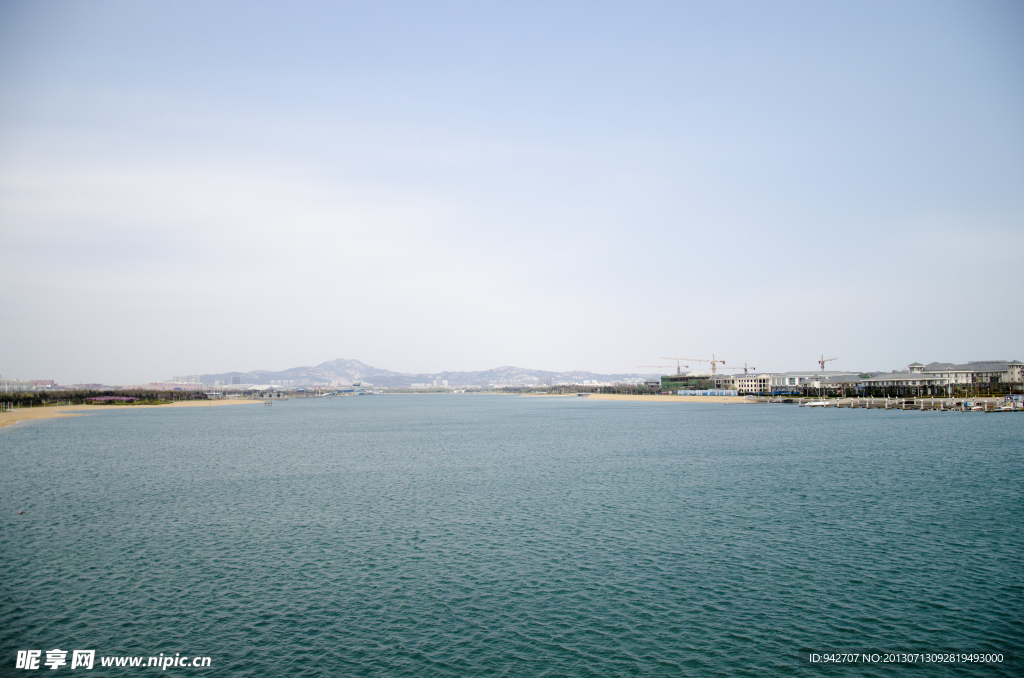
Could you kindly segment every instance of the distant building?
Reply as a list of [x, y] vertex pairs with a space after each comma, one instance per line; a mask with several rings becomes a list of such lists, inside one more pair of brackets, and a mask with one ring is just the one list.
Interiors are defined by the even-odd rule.
[[833, 393], [852, 394], [864, 387], [864, 377], [857, 375], [835, 375], [827, 378], [821, 382], [819, 388], [824, 392]]
[[946, 378], [935, 375], [928, 375], [920, 372], [906, 371], [894, 371], [889, 373], [881, 373], [860, 380], [860, 384], [863, 388], [880, 389], [894, 389], [899, 391], [912, 389], [923, 394], [932, 395], [938, 394], [947, 386], [948, 382]]
[[752, 394], [769, 393], [771, 389], [771, 374], [751, 375], [745, 374], [743, 375], [736, 375], [733, 381], [733, 388], [741, 394]]
[[2, 388], [3, 392], [13, 392], [28, 391], [32, 390], [32, 382], [27, 380], [11, 379], [0, 378], [0, 388]]
[[146, 388], [157, 390], [191, 391], [194, 391], [202, 390], [203, 386], [200, 382], [150, 382]]
[[711, 375], [716, 390], [734, 390], [742, 394], [768, 393], [771, 389], [771, 374], [766, 373], [761, 375], [741, 374], [719, 374]]
[[54, 380], [30, 380], [8, 379], [0, 377], [0, 391], [5, 392], [26, 392], [55, 389], [60, 387]]
[[972, 361], [962, 364], [932, 362], [927, 365], [915, 362], [909, 365], [906, 371], [897, 371], [875, 374], [861, 381], [863, 387], [868, 388], [902, 391], [912, 391], [924, 394], [939, 394], [952, 388], [1004, 390], [1024, 385], [1024, 363], [1015, 360], [1007, 361]]
[[818, 389], [825, 388], [830, 384], [846, 383], [839, 380], [839, 378], [860, 379], [860, 373], [841, 371], [806, 371], [804, 372], [789, 372], [773, 374], [770, 376], [771, 382], [771, 392], [777, 394], [791, 394], [802, 393], [809, 389]]
[[666, 375], [661, 377], [661, 391], [667, 391], [690, 390], [709, 390], [716, 389], [715, 382], [711, 375], [703, 373], [694, 373], [683, 375]]
[[1009, 361], [999, 360], [990, 361], [970, 361], [964, 364], [960, 364], [933, 362], [926, 365], [914, 363], [908, 366], [908, 372], [916, 374], [941, 377], [945, 379], [952, 385], [964, 385], [989, 387], [994, 384], [1019, 384], [1024, 383], [1024, 362], [1013, 360]]

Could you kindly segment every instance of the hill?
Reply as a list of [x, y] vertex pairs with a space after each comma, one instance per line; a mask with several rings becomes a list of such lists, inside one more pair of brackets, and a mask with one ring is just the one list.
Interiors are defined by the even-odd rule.
[[580, 383], [587, 381], [620, 381], [654, 376], [633, 373], [613, 374], [602, 374], [576, 370], [572, 371], [556, 372], [509, 366], [503, 366], [481, 371], [446, 371], [435, 373], [402, 373], [370, 366], [358, 360], [340, 358], [313, 366], [296, 367], [278, 371], [258, 370], [247, 372], [230, 372], [218, 374], [204, 374], [201, 378], [203, 383], [212, 385], [217, 381], [231, 382], [233, 377], [239, 377], [242, 383], [257, 384], [266, 384], [272, 381], [292, 380], [297, 384], [323, 384], [350, 383], [357, 378], [374, 385], [393, 387], [407, 387], [414, 384], [433, 383], [436, 379], [447, 380], [450, 386], [461, 385], [488, 386], [492, 384], [501, 385], [547, 385], [565, 382]]

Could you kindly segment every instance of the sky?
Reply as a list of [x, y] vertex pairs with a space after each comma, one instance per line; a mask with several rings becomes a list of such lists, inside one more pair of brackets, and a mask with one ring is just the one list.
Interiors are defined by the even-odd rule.
[[343, 357], [398, 371], [478, 370], [507, 365], [552, 370], [651, 372], [662, 356], [718, 357], [763, 371], [815, 369], [822, 353], [836, 370], [892, 370], [912, 362], [1024, 359], [1024, 314], [1020, 310], [1024, 224], [1024, 3], [1006, 2], [479, 2], [5, 2], [0, 3], [0, 376], [66, 382], [143, 383], [176, 375], [285, 368]]

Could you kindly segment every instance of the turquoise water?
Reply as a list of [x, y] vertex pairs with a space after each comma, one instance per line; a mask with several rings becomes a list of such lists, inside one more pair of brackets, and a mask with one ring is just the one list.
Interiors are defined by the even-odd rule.
[[[175, 410], [116, 410], [79, 418], [27, 423], [0, 430], [0, 674], [33, 675], [13, 669], [17, 649], [95, 649], [98, 654], [211, 656], [211, 669], [168, 668], [166, 674], [253, 676], [449, 676], [1024, 675], [1024, 416], [1006, 415], [643, 403], [455, 395], [367, 397]], [[812, 651], [1003, 652], [1003, 666], [811, 666], [805, 653]], [[97, 673], [122, 675], [143, 669], [99, 667]]]

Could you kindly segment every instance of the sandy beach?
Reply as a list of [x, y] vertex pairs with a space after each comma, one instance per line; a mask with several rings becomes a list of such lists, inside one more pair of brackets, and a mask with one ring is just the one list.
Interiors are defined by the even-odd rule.
[[163, 409], [187, 407], [204, 407], [240, 404], [251, 404], [263, 402], [259, 400], [237, 399], [226, 400], [207, 400], [181, 401], [160, 405], [79, 405], [20, 408], [0, 413], [0, 428], [15, 424], [22, 421], [79, 416], [84, 413], [101, 413], [105, 411], [131, 409], [146, 409], [159, 408]]

